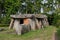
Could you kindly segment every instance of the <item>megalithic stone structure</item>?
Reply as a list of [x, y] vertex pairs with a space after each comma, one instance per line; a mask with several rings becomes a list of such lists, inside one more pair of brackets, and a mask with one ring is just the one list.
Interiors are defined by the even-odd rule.
[[36, 29], [40, 29], [44, 27], [49, 25], [47, 18], [47, 16], [46, 15], [38, 14], [22, 14], [20, 15], [11, 15], [11, 22], [9, 28], [9, 29], [13, 28], [16, 32], [19, 36], [20, 35], [25, 32], [28, 31], [32, 30], [35, 31]]

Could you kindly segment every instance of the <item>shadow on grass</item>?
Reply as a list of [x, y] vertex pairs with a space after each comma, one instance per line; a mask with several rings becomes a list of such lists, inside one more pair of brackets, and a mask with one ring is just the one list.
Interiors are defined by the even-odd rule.
[[58, 28], [55, 34], [55, 40], [60, 40], [60, 28]]

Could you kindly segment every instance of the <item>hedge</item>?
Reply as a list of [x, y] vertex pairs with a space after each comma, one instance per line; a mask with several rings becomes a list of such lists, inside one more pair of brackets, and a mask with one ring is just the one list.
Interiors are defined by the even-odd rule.
[[8, 27], [10, 25], [8, 24], [0, 24], [0, 27]]

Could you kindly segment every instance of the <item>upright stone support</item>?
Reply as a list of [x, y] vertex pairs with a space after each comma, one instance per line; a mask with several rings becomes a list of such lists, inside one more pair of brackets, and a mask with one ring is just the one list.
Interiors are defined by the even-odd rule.
[[9, 26], [9, 29], [13, 28], [14, 23], [14, 19], [12, 17], [11, 22]]
[[21, 27], [22, 27], [20, 24], [20, 20], [16, 19], [15, 18], [14, 24], [14, 28], [17, 34], [20, 35], [21, 35], [21, 29], [22, 31]]
[[45, 26], [43, 27], [48, 26], [48, 22], [47, 18], [45, 18], [41, 21], [43, 21], [43, 26]]
[[35, 19], [36, 28], [39, 29], [40, 29], [40, 25], [37, 19]]
[[42, 23], [40, 19], [39, 22], [39, 29], [42, 28]]
[[49, 24], [47, 18], [46, 19], [46, 25], [49, 26]]
[[25, 33], [30, 31], [30, 26], [29, 25], [21, 24], [22, 28], [21, 26], [21, 33]]
[[36, 28], [35, 21], [33, 19], [29, 19], [30, 27], [31, 25], [31, 30], [36, 30]]

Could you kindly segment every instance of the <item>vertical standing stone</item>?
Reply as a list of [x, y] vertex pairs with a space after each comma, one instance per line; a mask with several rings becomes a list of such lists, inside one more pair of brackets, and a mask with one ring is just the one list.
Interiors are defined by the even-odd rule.
[[37, 19], [35, 19], [36, 27], [36, 29], [40, 29], [40, 27], [39, 23]]
[[49, 24], [47, 18], [46, 19], [46, 24], [48, 27]]
[[21, 28], [22, 26], [20, 24], [20, 20], [16, 19], [15, 18], [14, 24], [14, 28], [17, 34], [20, 35], [21, 35]]
[[40, 19], [39, 22], [39, 27], [40, 25], [39, 29], [42, 28], [42, 23]]
[[9, 28], [9, 29], [13, 28], [14, 23], [14, 19], [12, 17], [11, 22]]
[[42, 19], [42, 24], [44, 28], [46, 26], [45, 19]]
[[47, 18], [45, 18], [41, 21], [43, 21], [43, 25], [44, 27], [49, 25], [48, 24]]
[[28, 23], [27, 28], [29, 32], [31, 29], [31, 27]]
[[21, 26], [21, 32], [24, 33], [31, 31], [30, 30], [30, 26], [29, 25], [21, 24], [22, 28]]
[[36, 21], [32, 20], [31, 25], [32, 30], [36, 30], [36, 27], [35, 22]]
[[44, 26], [44, 22], [42, 18], [41, 20], [41, 28], [45, 27]]
[[30, 27], [31, 25], [31, 30], [35, 30], [36, 28], [35, 21], [33, 19], [29, 19]]

